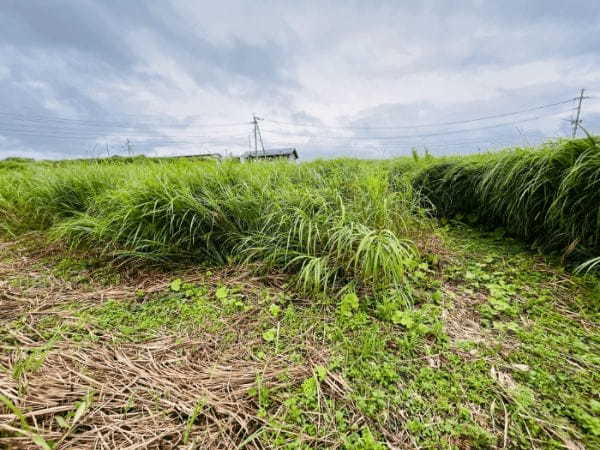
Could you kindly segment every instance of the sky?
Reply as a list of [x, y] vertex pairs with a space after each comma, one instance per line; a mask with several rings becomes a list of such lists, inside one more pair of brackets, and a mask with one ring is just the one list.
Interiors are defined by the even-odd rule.
[[417, 1], [233, 1], [207, 2], [176, 0], [3, 0], [0, 12], [0, 158], [15, 156], [50, 159], [135, 154], [160, 155], [205, 153], [240, 154], [253, 145], [251, 118], [257, 115], [265, 148], [296, 147], [302, 159], [341, 157], [385, 158], [410, 154], [412, 148], [440, 155], [488, 151], [509, 146], [524, 146], [570, 135], [579, 89], [586, 88], [582, 108], [583, 128], [600, 134], [600, 2], [592, 0]]

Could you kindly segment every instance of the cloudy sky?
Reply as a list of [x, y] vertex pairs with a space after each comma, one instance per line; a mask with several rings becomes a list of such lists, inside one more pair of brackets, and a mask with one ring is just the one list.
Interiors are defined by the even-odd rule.
[[600, 132], [600, 4], [597, 0], [459, 1], [229, 1], [3, 0], [0, 7], [0, 158], [10, 156], [49, 158], [135, 153], [154, 155], [223, 151], [238, 153], [248, 150], [252, 114], [260, 116], [265, 147], [296, 146], [304, 158], [341, 156], [384, 157], [406, 154], [414, 147], [436, 154], [471, 152], [511, 145], [534, 144], [548, 138], [568, 135], [578, 90], [585, 87], [590, 98], [583, 101], [583, 125], [592, 132]]

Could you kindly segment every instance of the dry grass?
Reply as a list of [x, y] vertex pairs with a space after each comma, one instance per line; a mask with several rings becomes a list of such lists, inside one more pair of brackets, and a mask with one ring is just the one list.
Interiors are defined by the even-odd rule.
[[[165, 337], [138, 345], [130, 344], [115, 345], [105, 342], [82, 348], [60, 347], [50, 353], [39, 370], [25, 374], [18, 382], [6, 374], [0, 375], [0, 392], [11, 400], [35, 425], [35, 432], [48, 439], [62, 443], [60, 448], [170, 448], [183, 444], [192, 444], [199, 448], [234, 448], [263, 425], [256, 414], [257, 406], [248, 391], [255, 386], [257, 377], [273, 391], [311, 375], [311, 367], [294, 365], [282, 358], [264, 362], [252, 361], [244, 348], [237, 348], [225, 353], [217, 352], [214, 340], [209, 334], [197, 338]], [[85, 395], [91, 395], [92, 400], [76, 423], [61, 427], [56, 418], [75, 411]], [[17, 434], [0, 440], [3, 445], [27, 448], [32, 445], [29, 436]], [[0, 415], [0, 426], [8, 430], [18, 425], [17, 416], [9, 413]], [[16, 351], [2, 356], [1, 365], [13, 373]], [[22, 336], [21, 344], [26, 347], [33, 342]], [[190, 418], [195, 416], [195, 426], [187, 426]], [[248, 448], [254, 448], [250, 441]]]
[[[447, 297], [452, 299], [452, 304], [443, 310], [442, 317], [445, 332], [454, 342], [465, 341], [492, 346], [498, 346], [506, 350], [517, 344], [505, 336], [499, 339], [493, 329], [482, 327], [481, 322], [481, 316], [478, 310], [479, 306], [486, 303], [489, 295], [483, 289], [465, 289], [464, 282], [458, 282], [451, 279], [444, 281], [443, 288], [444, 293]], [[441, 254], [445, 263], [457, 265], [461, 262], [455, 255], [447, 252]], [[465, 359], [479, 358], [476, 352], [468, 353], [456, 351]]]
[[453, 307], [443, 311], [443, 318], [446, 333], [454, 340], [469, 340], [473, 342], [482, 343], [489, 341], [489, 330], [485, 330], [481, 327], [479, 315], [476, 311], [476, 306], [484, 302], [486, 298], [483, 293], [475, 293], [468, 295], [460, 288], [448, 283], [445, 287], [445, 291], [447, 295], [454, 299]]
[[[1, 327], [2, 340], [0, 358], [0, 394], [9, 400], [18, 410], [0, 404], [0, 448], [40, 448], [34, 442], [37, 435], [61, 448], [139, 449], [160, 448], [261, 448], [259, 434], [270, 428], [260, 414], [256, 393], [257, 381], [271, 392], [293, 388], [314, 374], [313, 366], [325, 364], [326, 356], [321, 349], [309, 351], [303, 363], [292, 363], [283, 354], [259, 361], [252, 353], [253, 343], [243, 336], [256, 325], [256, 318], [245, 312], [225, 325], [238, 336], [227, 345], [221, 336], [204, 332], [168, 334], [139, 343], [123, 343], [106, 333], [95, 342], [77, 343], [65, 338], [50, 345], [36, 329], [41, 318], [53, 315], [64, 323], [74, 319], [63, 307], [76, 301], [83, 309], [110, 299], [134, 298], [136, 290], [142, 289], [146, 295], [167, 290], [171, 280], [176, 277], [189, 282], [200, 281], [209, 285], [233, 284], [249, 291], [282, 285], [286, 279], [277, 275], [254, 277], [252, 270], [229, 267], [208, 274], [188, 269], [177, 273], [139, 272], [116, 285], [105, 286], [95, 283], [80, 285], [52, 275], [51, 264], [46, 259], [53, 250], [35, 253], [5, 243], [0, 261], [0, 320], [5, 324], [20, 317], [24, 325], [20, 330]], [[343, 398], [351, 389], [339, 375], [330, 373], [322, 386], [329, 398]], [[23, 359], [37, 352], [41, 361], [38, 368], [18, 371]], [[295, 432], [308, 443], [316, 439], [297, 430], [285, 430]], [[23, 287], [14, 282], [25, 278], [30, 281]], [[328, 442], [314, 442], [322, 446]]]
[[92, 284], [84, 287], [52, 275], [51, 265], [44, 261], [49, 256], [58, 253], [58, 249], [41, 246], [34, 252], [31, 243], [22, 239], [18, 241], [0, 243], [0, 299], [2, 303], [0, 310], [0, 320], [5, 321], [13, 320], [25, 313], [36, 314], [46, 311], [57, 305], [66, 303], [76, 298], [83, 303], [106, 298], [121, 298], [130, 294], [131, 290], [124, 286], [113, 286], [107, 287], [96, 284]]
[[237, 266], [229, 266], [220, 268], [208, 276], [194, 268], [171, 271], [148, 270], [138, 269], [128, 271], [124, 268], [119, 268], [119, 273], [124, 275], [119, 282], [106, 285], [93, 280], [85, 284], [69, 281], [54, 275], [52, 258], [65, 257], [64, 249], [39, 245], [39, 240], [29, 241], [29, 237], [11, 242], [0, 242], [0, 320], [9, 321], [21, 316], [25, 313], [33, 315], [46, 313], [57, 306], [76, 301], [81, 305], [91, 305], [100, 303], [108, 299], [117, 299], [131, 298], [137, 290], [143, 290], [147, 295], [166, 290], [172, 279], [177, 278], [190, 283], [201, 281], [215, 285], [223, 280], [249, 288], [265, 285], [281, 288], [285, 284], [287, 277], [280, 274], [274, 274], [263, 276], [254, 276], [250, 266], [246, 265], [243, 269]]

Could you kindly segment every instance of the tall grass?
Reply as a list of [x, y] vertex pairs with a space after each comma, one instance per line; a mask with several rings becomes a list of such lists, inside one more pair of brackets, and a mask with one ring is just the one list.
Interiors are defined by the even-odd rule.
[[344, 160], [297, 165], [288, 163], [261, 163], [249, 164], [173, 161], [157, 164], [142, 161], [129, 164], [73, 164], [57, 168], [39, 168], [26, 173], [0, 177], [0, 205], [4, 226], [14, 234], [36, 229], [46, 232], [52, 237], [76, 247], [93, 248], [113, 259], [133, 264], [167, 264], [178, 262], [220, 265], [235, 261], [256, 263], [263, 270], [283, 270], [293, 273], [299, 288], [311, 292], [321, 292], [346, 283], [369, 285], [403, 284], [406, 269], [414, 263], [416, 252], [413, 240], [425, 220], [408, 179], [392, 191], [383, 164]]
[[552, 250], [579, 249], [584, 252], [598, 252], [600, 244], [600, 149], [593, 137], [583, 139], [565, 140], [534, 148], [508, 150], [500, 153], [459, 158], [450, 158], [422, 167], [414, 177], [414, 185], [436, 209], [438, 215], [448, 217], [467, 214], [472, 220], [488, 225], [504, 228], [512, 234], [530, 242], [541, 249]]
[[123, 168], [103, 166], [96, 164], [81, 163], [78, 167], [66, 168], [53, 168], [45, 165], [35, 166], [26, 170], [14, 171], [0, 175], [0, 217], [5, 229], [15, 233], [34, 230], [43, 230], [48, 228], [58, 221], [85, 211], [96, 196], [117, 184], [119, 180], [127, 176]]
[[600, 248], [600, 147], [597, 141], [589, 138], [585, 141], [590, 142], [589, 146], [577, 152], [573, 163], [565, 173], [548, 212], [548, 222], [562, 233], [567, 239], [579, 239], [584, 246], [596, 249]]

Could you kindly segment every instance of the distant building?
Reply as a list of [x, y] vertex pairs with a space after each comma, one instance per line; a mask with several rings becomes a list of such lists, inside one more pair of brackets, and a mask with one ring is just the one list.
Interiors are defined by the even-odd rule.
[[242, 161], [249, 160], [272, 159], [279, 159], [298, 160], [298, 151], [294, 148], [281, 148], [277, 149], [260, 150], [256, 152], [252, 151], [245, 152], [241, 157]]
[[220, 160], [224, 157], [219, 153], [203, 153], [201, 154], [176, 155], [171, 155], [159, 156], [155, 158], [176, 159], [215, 159]]

